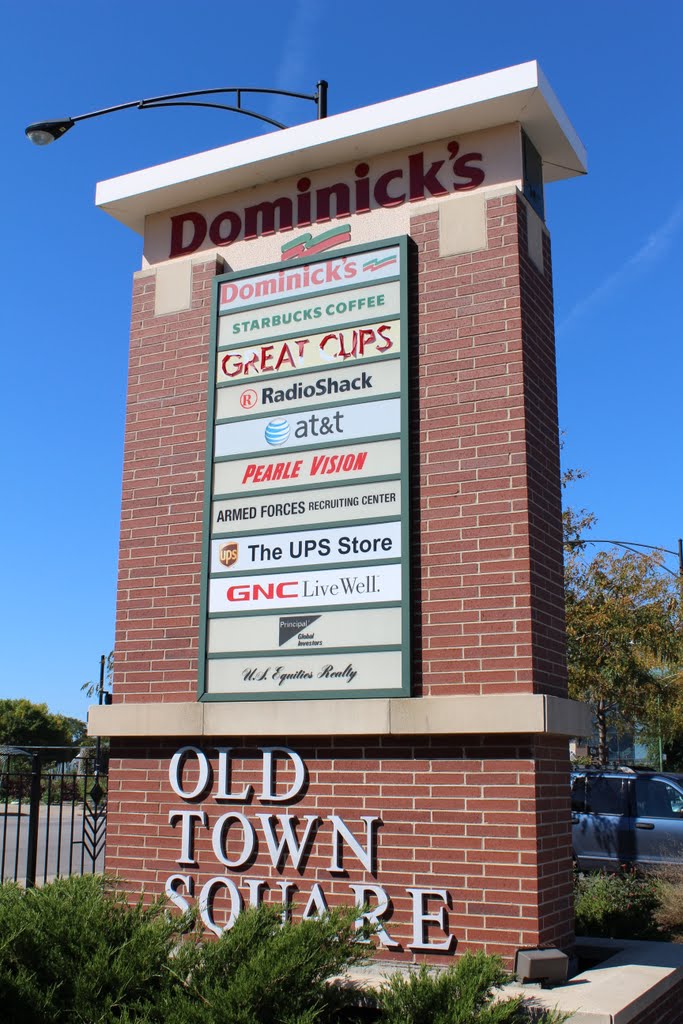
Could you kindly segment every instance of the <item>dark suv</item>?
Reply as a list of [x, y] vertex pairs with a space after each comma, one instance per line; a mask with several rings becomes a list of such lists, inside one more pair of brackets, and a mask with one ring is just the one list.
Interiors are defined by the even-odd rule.
[[574, 857], [579, 870], [616, 869], [623, 864], [652, 869], [665, 864], [683, 864], [683, 775], [629, 769], [607, 770], [584, 769], [572, 771], [572, 830]]

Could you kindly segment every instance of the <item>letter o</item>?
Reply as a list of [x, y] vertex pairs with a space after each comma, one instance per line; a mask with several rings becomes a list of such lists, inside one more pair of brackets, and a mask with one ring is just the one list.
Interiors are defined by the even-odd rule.
[[[210, 786], [212, 781], [212, 769], [207, 757], [201, 749], [193, 746], [186, 746], [181, 748], [174, 754], [169, 766], [169, 780], [174, 793], [185, 800], [191, 800], [202, 796]], [[182, 771], [185, 761], [192, 753], [197, 757], [199, 769], [199, 780], [192, 791], [184, 791], [182, 784]]]
[[[246, 817], [238, 812], [228, 812], [221, 816], [214, 825], [212, 836], [212, 846], [216, 858], [227, 867], [234, 869], [244, 866], [254, 853], [256, 842], [256, 836], [253, 828]], [[223, 838], [233, 822], [237, 822], [242, 826], [244, 837], [242, 851], [237, 858], [232, 860], [228, 858], [225, 852]]]
[[[231, 211], [224, 211], [215, 218], [210, 225], [209, 234], [210, 239], [213, 244], [219, 246], [231, 244], [237, 239], [241, 231], [241, 220], [239, 216]], [[223, 223], [229, 224], [229, 229], [225, 236], [222, 232]]]

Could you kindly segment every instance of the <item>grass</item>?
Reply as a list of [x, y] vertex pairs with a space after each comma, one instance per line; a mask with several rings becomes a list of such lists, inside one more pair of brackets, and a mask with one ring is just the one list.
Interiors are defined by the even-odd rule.
[[597, 873], [575, 876], [575, 899], [576, 933], [583, 936], [683, 942], [683, 865], [662, 865], [656, 872], [645, 874], [626, 869], [616, 873]]

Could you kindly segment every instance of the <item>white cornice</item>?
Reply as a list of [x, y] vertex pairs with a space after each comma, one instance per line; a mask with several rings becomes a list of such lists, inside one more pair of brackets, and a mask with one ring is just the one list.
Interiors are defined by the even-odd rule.
[[586, 151], [536, 61], [530, 62], [362, 108], [194, 155], [98, 183], [95, 202], [111, 216], [141, 234], [146, 216], [294, 175], [441, 139], [512, 123], [520, 123], [542, 157], [545, 182], [572, 177], [586, 172]]

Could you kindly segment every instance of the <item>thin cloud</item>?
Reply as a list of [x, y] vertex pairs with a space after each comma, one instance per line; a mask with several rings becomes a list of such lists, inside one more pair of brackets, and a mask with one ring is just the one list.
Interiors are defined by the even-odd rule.
[[615, 291], [631, 278], [663, 256], [670, 246], [675, 235], [683, 223], [683, 201], [679, 201], [674, 207], [670, 215], [647, 239], [637, 252], [616, 270], [605, 278], [597, 287], [584, 298], [577, 302], [560, 324], [557, 331], [562, 330], [607, 296]]
[[[309, 94], [314, 94], [317, 80], [316, 63], [311, 57], [318, 52], [315, 45], [316, 29], [325, 6], [313, 0], [298, 0], [290, 22], [288, 32], [282, 43], [283, 58], [278, 68], [275, 80], [275, 88]], [[289, 100], [283, 96], [273, 100], [270, 116], [287, 124], [314, 119], [316, 115], [313, 105], [307, 110], [307, 104], [300, 100]], [[297, 112], [292, 118], [292, 113], [295, 108]]]

